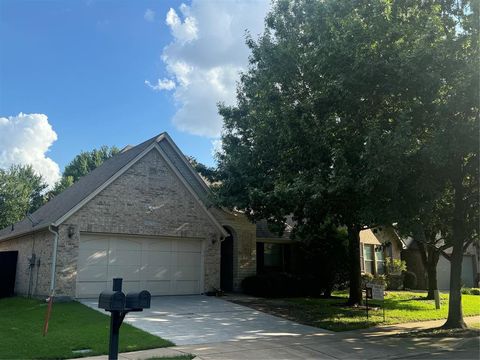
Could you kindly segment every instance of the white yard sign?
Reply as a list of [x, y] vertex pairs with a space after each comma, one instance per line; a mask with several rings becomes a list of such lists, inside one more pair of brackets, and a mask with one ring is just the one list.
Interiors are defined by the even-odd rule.
[[384, 295], [385, 287], [382, 285], [371, 283], [366, 284], [367, 290], [367, 298], [370, 298], [376, 300], [384, 300]]
[[373, 284], [372, 291], [372, 299], [377, 300], [384, 300], [384, 291], [385, 289], [383, 285], [381, 285]]

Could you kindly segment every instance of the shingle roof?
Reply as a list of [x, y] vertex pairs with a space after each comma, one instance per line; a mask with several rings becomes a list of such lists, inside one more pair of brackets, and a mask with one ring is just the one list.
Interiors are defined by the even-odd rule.
[[[164, 150], [171, 162], [182, 175], [186, 177], [186, 180], [198, 195], [200, 199], [206, 199], [207, 190], [199, 183], [199, 179], [192, 175], [186, 163], [172, 147], [169, 143], [171, 141], [167, 133], [162, 133], [136, 146], [124, 149], [119, 153], [106, 161], [100, 166], [82, 178], [30, 215], [30, 217], [34, 222], [34, 227], [28, 217], [13, 225], [13, 231], [10, 225], [0, 231], [0, 240], [16, 236], [36, 230], [42, 229], [57, 221], [103, 184], [155, 142]], [[169, 141], [161, 141], [168, 137]]]
[[256, 223], [256, 237], [259, 238], [279, 239], [290, 240], [291, 229], [292, 229], [291, 225], [287, 224], [287, 226], [282, 235], [281, 237], [277, 234], [270, 231], [268, 226], [268, 222], [265, 220], [261, 220], [257, 222]]

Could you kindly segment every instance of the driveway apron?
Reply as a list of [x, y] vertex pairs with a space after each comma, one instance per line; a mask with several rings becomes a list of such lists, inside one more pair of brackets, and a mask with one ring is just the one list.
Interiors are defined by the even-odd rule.
[[[232, 303], [218, 298], [199, 295], [191, 296], [165, 296], [152, 298], [151, 308], [137, 313], [129, 313], [123, 321], [145, 331], [171, 341], [178, 345], [184, 345], [214, 343], [237, 340], [294, 338], [309, 334], [323, 334], [330, 333], [329, 331], [303, 325], [284, 319], [260, 312], [253, 309]], [[98, 301], [94, 299], [84, 299], [79, 302], [104, 313], [104, 310], [98, 309]]]

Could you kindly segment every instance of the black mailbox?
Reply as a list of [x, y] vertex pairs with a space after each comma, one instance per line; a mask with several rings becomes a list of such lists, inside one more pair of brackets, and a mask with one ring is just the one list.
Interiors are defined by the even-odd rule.
[[126, 299], [124, 293], [120, 291], [103, 291], [99, 297], [99, 302], [98, 307], [109, 311], [123, 311], [125, 308]]
[[151, 295], [148, 291], [144, 290], [143, 291], [137, 292], [131, 292], [126, 295], [126, 308], [133, 309], [143, 309], [150, 308], [151, 296]]

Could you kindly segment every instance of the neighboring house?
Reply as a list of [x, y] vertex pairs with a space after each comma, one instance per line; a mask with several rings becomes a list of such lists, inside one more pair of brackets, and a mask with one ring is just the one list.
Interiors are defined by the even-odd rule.
[[360, 233], [360, 246], [361, 272], [381, 275], [385, 273], [385, 259], [388, 257], [394, 259], [400, 259], [403, 244], [400, 238], [399, 238], [392, 227], [383, 227], [379, 228], [362, 230]]
[[[416, 274], [418, 283], [418, 288], [427, 288], [427, 272], [422, 262], [419, 248], [415, 240], [408, 238], [409, 239], [404, 239], [405, 247], [402, 253], [402, 258], [406, 261], [408, 270], [413, 272]], [[479, 287], [480, 269], [480, 251], [479, 247], [472, 244], [465, 251], [462, 264], [462, 273], [461, 278], [465, 287]], [[450, 261], [441, 254], [437, 266], [437, 285], [439, 290], [449, 290], [450, 278]], [[445, 251], [449, 255], [451, 252], [451, 247]]]
[[[110, 289], [112, 277], [123, 277], [125, 291], [147, 289], [154, 295], [193, 294], [203, 293], [221, 288], [225, 290], [239, 290], [242, 279], [257, 272], [257, 262], [260, 271], [270, 268], [287, 268], [289, 239], [272, 235], [261, 226], [250, 223], [243, 214], [225, 211], [212, 206], [207, 185], [194, 170], [166, 132], [133, 147], [127, 147], [30, 215], [32, 222], [27, 218], [0, 231], [0, 251], [18, 251], [15, 291], [19, 295], [48, 296], [55, 231], [58, 235], [56, 270], [56, 295], [70, 298], [95, 297], [103, 290]], [[35, 261], [30, 260], [34, 253]]]

